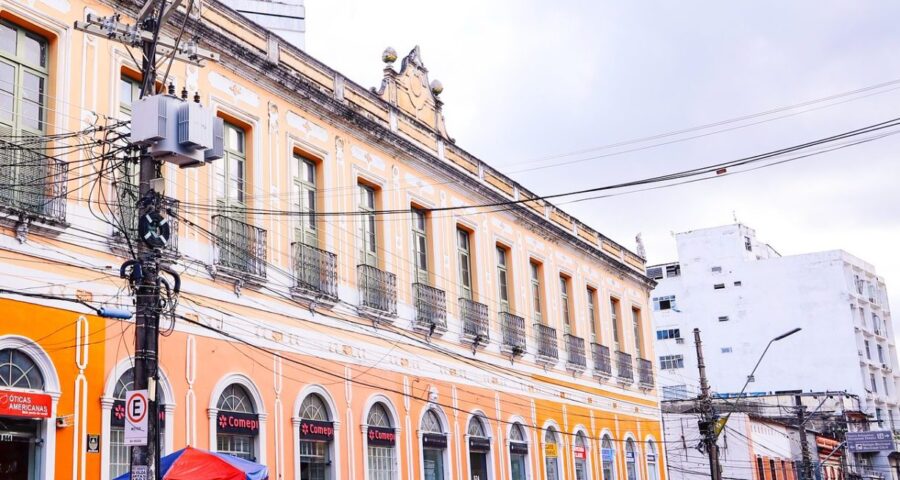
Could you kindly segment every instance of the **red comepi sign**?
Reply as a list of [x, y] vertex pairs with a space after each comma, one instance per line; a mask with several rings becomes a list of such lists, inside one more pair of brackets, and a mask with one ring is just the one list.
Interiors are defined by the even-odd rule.
[[8, 416], [32, 418], [50, 418], [52, 401], [51, 396], [44, 394], [18, 392], [0, 391], [0, 416]]

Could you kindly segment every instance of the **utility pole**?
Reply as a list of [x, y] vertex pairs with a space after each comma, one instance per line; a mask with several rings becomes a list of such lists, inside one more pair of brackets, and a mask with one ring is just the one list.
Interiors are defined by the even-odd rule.
[[805, 425], [806, 421], [806, 406], [802, 404], [802, 398], [798, 394], [795, 398], [796, 412], [798, 424], [798, 433], [800, 437], [801, 455], [800, 480], [813, 480], [812, 467], [808, 442]]
[[[178, 293], [180, 281], [176, 273], [161, 267], [162, 248], [168, 243], [168, 225], [162, 235], [161, 228], [167, 221], [164, 216], [163, 199], [162, 159], [151, 156], [148, 144], [142, 143], [140, 150], [139, 165], [138, 234], [135, 258], [124, 263], [121, 269], [122, 278], [130, 267], [129, 279], [136, 296], [135, 304], [134, 379], [132, 390], [147, 390], [147, 436], [145, 445], [132, 445], [131, 450], [131, 480], [160, 480], [160, 438], [158, 345], [160, 317], [164, 309], [173, 307], [160, 295], [163, 286], [167, 294]], [[200, 66], [202, 60], [218, 60], [217, 54], [198, 48], [195, 41], [181, 42], [160, 32], [169, 17], [181, 6], [182, 0], [147, 0], [137, 16], [134, 27], [121, 23], [119, 14], [103, 18], [89, 13], [85, 21], [75, 21], [76, 29], [133, 47], [140, 47], [142, 52], [141, 73], [142, 77], [141, 98], [156, 95], [156, 66], [157, 48], [162, 47], [176, 59]], [[173, 276], [174, 288], [160, 276], [161, 270]], [[174, 86], [170, 85], [169, 95], [174, 95]], [[136, 116], [131, 123], [144, 120]], [[191, 3], [183, 15], [189, 15]], [[186, 100], [187, 94], [185, 89], [181, 100]], [[209, 160], [221, 157], [208, 156]], [[192, 166], [203, 165], [196, 161]], [[200, 149], [211, 148], [211, 144]]]
[[703, 419], [698, 423], [700, 428], [700, 432], [703, 437], [706, 450], [709, 456], [710, 470], [711, 480], [721, 480], [721, 468], [719, 462], [719, 455], [717, 443], [716, 427], [718, 420], [718, 416], [713, 405], [706, 373], [699, 328], [693, 329], [700, 381], [701, 393], [698, 399], [698, 405]]

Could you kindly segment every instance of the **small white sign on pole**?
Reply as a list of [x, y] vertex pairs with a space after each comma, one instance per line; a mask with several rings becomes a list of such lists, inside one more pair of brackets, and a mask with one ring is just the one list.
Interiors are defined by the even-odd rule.
[[135, 390], [126, 392], [124, 444], [130, 446], [143, 446], [147, 445], [148, 437], [148, 415], [149, 407], [147, 390]]

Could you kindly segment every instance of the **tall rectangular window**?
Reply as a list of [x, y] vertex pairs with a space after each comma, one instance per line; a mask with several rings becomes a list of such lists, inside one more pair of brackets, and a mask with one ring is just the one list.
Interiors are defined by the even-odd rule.
[[360, 219], [359, 224], [360, 258], [360, 263], [375, 267], [378, 267], [378, 249], [375, 219], [375, 211], [376, 205], [374, 188], [363, 184], [358, 185]]
[[870, 382], [871, 388], [873, 393], [878, 393], [878, 390], [876, 380], [874, 373], [870, 373]]
[[0, 136], [41, 135], [46, 131], [46, 87], [48, 79], [48, 43], [46, 39], [13, 24], [0, 21]]
[[[141, 82], [133, 78], [123, 74], [119, 80], [119, 120], [130, 120], [132, 117], [133, 104], [140, 98]], [[134, 162], [122, 162], [124, 171], [124, 175], [121, 179], [136, 187], [138, 184], [138, 170]], [[0, 82], [0, 89], [2, 89], [2, 82]], [[127, 144], [123, 139], [123, 146]]]
[[509, 258], [508, 250], [500, 245], [496, 245], [497, 265], [497, 272], [498, 292], [500, 307], [500, 311], [505, 312], [510, 312], [510, 298], [508, 289], [509, 283]]
[[226, 122], [224, 126], [224, 150], [225, 156], [221, 161], [215, 162], [216, 172], [216, 194], [217, 204], [228, 209], [228, 216], [233, 218], [244, 217], [238, 209], [243, 208], [245, 201], [245, 176], [246, 154], [246, 134], [245, 130], [233, 124]]
[[296, 200], [295, 208], [300, 214], [295, 240], [310, 246], [317, 246], [316, 201], [317, 190], [316, 181], [316, 174], [317, 166], [313, 161], [295, 153], [294, 157], [297, 174], [294, 179], [294, 191]]
[[660, 369], [666, 370], [675, 369], [679, 369], [684, 367], [683, 355], [665, 355], [659, 357]]
[[569, 284], [569, 278], [561, 275], [559, 279], [560, 281], [560, 292], [561, 314], [563, 325], [564, 333], [572, 334], [572, 322], [570, 313]]
[[542, 292], [541, 279], [541, 265], [532, 260], [530, 263], [530, 276], [531, 286], [532, 306], [534, 321], [538, 323], [543, 323], [541, 303]]
[[868, 340], [864, 340], [864, 347], [867, 359], [871, 360], [870, 344]]
[[610, 300], [610, 312], [612, 327], [614, 347], [616, 351], [620, 351], [620, 331], [619, 327], [620, 315], [620, 307], [619, 300], [611, 297]]
[[632, 308], [632, 318], [636, 357], [643, 358], [642, 351], [642, 345], [643, 341], [641, 313], [640, 309]]
[[414, 282], [419, 283], [427, 284], [429, 280], [428, 275], [428, 260], [426, 222], [426, 214], [422, 209], [412, 208], [412, 251], [414, 271]]
[[471, 255], [470, 232], [457, 226], [457, 248], [459, 271], [459, 281], [461, 292], [461, 297], [471, 300], [473, 299], [473, 287], [471, 265]]
[[879, 362], [884, 364], [885, 360], [883, 351], [883, 347], [879, 344], [877, 345], [876, 345]]
[[766, 480], [765, 472], [764, 470], [763, 463], [763, 459], [759, 456], [757, 456], [756, 461], [758, 480]]
[[591, 336], [591, 341], [594, 343], [598, 343], [599, 336], [598, 334], [596, 308], [596, 298], [597, 294], [596, 290], [588, 286], [586, 290], [587, 300], [587, 312], [588, 316], [587, 318], [590, 326]]

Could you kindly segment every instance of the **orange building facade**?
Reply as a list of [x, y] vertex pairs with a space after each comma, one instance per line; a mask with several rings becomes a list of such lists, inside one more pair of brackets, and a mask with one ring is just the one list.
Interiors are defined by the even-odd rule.
[[[386, 49], [382, 86], [368, 90], [213, 0], [175, 13], [165, 30], [175, 38], [184, 20], [187, 34], [221, 57], [203, 66], [174, 62], [165, 81], [194, 95], [225, 121], [225, 157], [204, 168], [184, 169], [161, 165], [174, 241], [162, 252], [167, 265], [182, 276], [181, 294], [164, 310], [160, 348], [161, 442], [165, 453], [190, 446], [232, 453], [267, 465], [272, 479], [660, 480], [666, 478], [653, 354], [648, 298], [653, 282], [644, 275], [644, 260], [463, 150], [448, 136], [441, 108], [441, 84], [430, 81], [417, 47], [395, 67], [396, 54]], [[100, 306], [133, 310], [132, 295], [118, 271], [136, 242], [132, 153], [119, 137], [138, 97], [138, 51], [72, 28], [87, 15], [135, 17], [139, 4], [72, 0], [0, 1], [0, 263], [0, 467], [19, 478], [110, 479], [128, 470], [128, 449], [124, 446], [122, 401], [133, 380], [134, 321], [98, 317]], [[500, 202], [503, 208], [470, 207]]]

